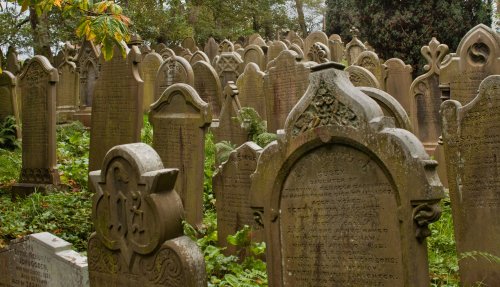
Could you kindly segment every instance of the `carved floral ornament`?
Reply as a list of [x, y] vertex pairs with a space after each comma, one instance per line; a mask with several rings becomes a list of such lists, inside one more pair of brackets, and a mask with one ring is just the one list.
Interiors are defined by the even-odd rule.
[[330, 54], [327, 47], [324, 44], [317, 42], [312, 45], [312, 46], [309, 51], [308, 54], [309, 59], [318, 63], [326, 63], [330, 61], [329, 58]]

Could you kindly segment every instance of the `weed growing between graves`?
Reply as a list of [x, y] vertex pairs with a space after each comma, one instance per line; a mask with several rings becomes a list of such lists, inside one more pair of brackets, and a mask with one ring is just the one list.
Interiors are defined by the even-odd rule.
[[12, 116], [8, 116], [0, 122], [0, 149], [14, 150], [20, 147], [20, 143], [17, 139], [17, 127], [15, 118]]

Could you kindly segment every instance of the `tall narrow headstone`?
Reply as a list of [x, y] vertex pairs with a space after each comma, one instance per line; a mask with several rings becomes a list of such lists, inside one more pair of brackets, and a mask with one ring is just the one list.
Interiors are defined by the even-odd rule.
[[419, 140], [408, 131], [394, 128], [393, 121], [385, 118], [379, 106], [350, 84], [347, 75], [338, 64], [326, 64], [315, 67], [310, 77], [311, 83], [307, 91], [289, 115], [280, 138], [266, 147], [259, 158], [256, 172], [252, 176], [252, 206], [259, 215], [265, 230], [269, 286], [429, 286], [427, 251], [425, 238], [430, 235], [428, 224], [438, 219], [440, 214], [439, 203], [444, 193], [435, 171], [436, 161], [430, 160]]
[[204, 137], [207, 129], [211, 122], [211, 117], [208, 104], [202, 100], [191, 86], [184, 84], [174, 84], [168, 88], [152, 106], [149, 115], [149, 120], [153, 127], [153, 146], [160, 156], [165, 167], [174, 167], [179, 168], [179, 175], [175, 185], [183, 203], [187, 221], [191, 224], [197, 226], [201, 224], [203, 216], [204, 144]]
[[20, 72], [21, 66], [18, 59], [18, 55], [16, 50], [13, 46], [9, 46], [6, 56], [6, 65], [5, 69], [15, 75], [16, 75]]
[[252, 236], [251, 240], [254, 242], [261, 242], [264, 240], [262, 227], [258, 225], [254, 219], [253, 212], [250, 206], [251, 194], [251, 175], [255, 171], [262, 148], [253, 142], [246, 142], [235, 150], [231, 152], [226, 162], [221, 165], [217, 173], [213, 178], [213, 189], [216, 197], [217, 221], [217, 225], [219, 244], [224, 247], [227, 247], [226, 253], [235, 255], [235, 248], [226, 242], [227, 236], [235, 233], [246, 225], [252, 228]]
[[385, 75], [384, 80], [385, 82], [383, 86], [385, 91], [398, 100], [405, 109], [407, 113], [411, 116], [412, 108], [411, 110], [412, 100], [409, 94], [410, 89], [412, 82], [412, 73], [413, 69], [410, 65], [406, 65], [401, 59], [396, 58], [392, 58], [387, 60], [383, 66], [385, 70]]
[[142, 111], [145, 112], [149, 111], [150, 106], [155, 100], [155, 83], [157, 74], [160, 67], [163, 62], [162, 57], [157, 53], [153, 51], [153, 52], [147, 54], [143, 59], [141, 63], [141, 77], [144, 83], [143, 86], [143, 107]]
[[16, 85], [17, 83], [16, 78], [11, 72], [7, 71], [3, 71], [0, 75], [0, 121], [2, 121], [8, 116], [14, 116], [15, 120], [18, 125], [18, 137], [21, 136], [19, 128], [20, 118], [18, 108], [19, 106], [17, 102], [19, 100], [16, 94]]
[[[101, 56], [101, 74], [95, 86], [92, 108], [92, 122], [90, 138], [89, 163], [89, 170], [91, 171], [99, 169], [107, 151], [117, 145], [131, 143], [140, 142], [140, 137], [143, 119], [143, 83], [139, 75], [138, 66], [142, 59], [142, 56], [137, 46], [132, 46], [126, 58], [116, 56], [107, 62]], [[119, 49], [115, 47], [115, 55], [120, 55]]]
[[168, 87], [174, 84], [179, 83], [184, 83], [193, 86], [194, 82], [194, 76], [193, 71], [191, 66], [187, 60], [179, 56], [172, 56], [164, 61], [161, 65], [157, 72], [155, 84], [155, 101], [159, 99], [159, 98]]
[[222, 106], [222, 89], [219, 78], [216, 72], [208, 62], [200, 61], [193, 64], [194, 82], [193, 86], [202, 100], [209, 104], [213, 119], [218, 119], [219, 117]]
[[79, 111], [75, 115], [75, 120], [79, 120], [86, 126], [90, 126], [91, 122], [91, 112], [92, 102], [95, 84], [99, 76], [100, 71], [99, 60], [100, 52], [91, 41], [84, 41], [81, 46], [75, 60], [80, 79], [79, 88], [80, 95], [79, 106]]
[[62, 61], [58, 67], [59, 77], [59, 81], [56, 86], [57, 93], [56, 100], [56, 123], [64, 123], [73, 120], [73, 114], [77, 111], [79, 102], [79, 73], [78, 75], [76, 64], [71, 61], [71, 53], [74, 48], [68, 44], [62, 49], [63, 57]]
[[350, 30], [352, 34], [352, 40], [346, 45], [345, 54], [347, 61], [348, 65], [352, 65], [356, 60], [360, 53], [366, 50], [367, 50], [365, 46], [357, 37], [359, 30], [354, 27]]
[[56, 166], [56, 120], [55, 116], [56, 112], [56, 84], [59, 79], [57, 69], [52, 66], [46, 57], [40, 56], [34, 56], [26, 65], [21, 73], [18, 77], [18, 84], [20, 88], [22, 97], [22, 106], [24, 110], [22, 114], [23, 133], [22, 150], [22, 169], [18, 183], [13, 186], [13, 196], [24, 195], [34, 192], [35, 189], [43, 190], [51, 186], [59, 184], [59, 175]]
[[[500, 257], [500, 183], [498, 175], [500, 164], [497, 159], [500, 148], [500, 75], [492, 75], [483, 80], [479, 87], [478, 95], [465, 106], [454, 100], [445, 101], [441, 107], [442, 123], [442, 130], [448, 175], [448, 180], [452, 210], [457, 253], [464, 258], [459, 260], [459, 272], [462, 286], [496, 286], [500, 281], [500, 269], [497, 262], [491, 262], [487, 255]], [[464, 256], [469, 251], [473, 256]]]
[[249, 63], [246, 67], [243, 74], [241, 74], [236, 83], [239, 93], [239, 101], [242, 107], [250, 107], [256, 110], [259, 115], [262, 119], [266, 119], [266, 104], [264, 88], [264, 79], [265, 73], [260, 71], [259, 67], [253, 63]]
[[340, 35], [338, 39], [329, 40], [328, 43], [331, 55], [331, 60], [339, 63], [343, 61], [344, 57], [344, 51], [345, 49], [344, 44], [340, 38]]
[[205, 45], [204, 49], [205, 55], [206, 53], [208, 57], [210, 61], [211, 63], [218, 54], [218, 44], [215, 40], [214, 38], [210, 37]]
[[245, 67], [250, 63], [254, 63], [258, 65], [261, 70], [265, 70], [267, 62], [266, 61], [266, 57], [261, 47], [253, 44], [251, 44], [246, 47], [243, 54], [243, 64]]
[[89, 274], [91, 286], [133, 286], [156, 287], [164, 286], [179, 287], [202, 287], [207, 285], [205, 267], [203, 255], [195, 243], [189, 238], [183, 235], [182, 221], [183, 215], [182, 203], [174, 188], [178, 173], [178, 169], [165, 169], [157, 153], [149, 146], [143, 143], [116, 146], [107, 153], [100, 170], [91, 172], [89, 176], [89, 185], [94, 194], [92, 218], [95, 229], [89, 240], [88, 246]]

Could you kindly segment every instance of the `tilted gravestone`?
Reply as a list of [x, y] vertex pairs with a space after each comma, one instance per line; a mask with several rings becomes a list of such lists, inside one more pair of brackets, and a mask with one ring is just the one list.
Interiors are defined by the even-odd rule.
[[441, 65], [440, 79], [440, 87], [442, 90], [442, 98], [457, 100], [463, 105], [468, 103], [475, 98], [479, 85], [483, 79], [492, 74], [500, 74], [500, 36], [490, 28], [483, 24], [479, 24], [470, 30], [461, 40], [457, 48], [456, 54], [452, 55], [450, 60]]
[[55, 116], [56, 112], [56, 84], [59, 79], [57, 69], [52, 66], [46, 57], [40, 56], [34, 56], [26, 65], [21, 73], [18, 77], [18, 85], [21, 91], [22, 99], [22, 106], [24, 110], [22, 114], [23, 133], [22, 148], [22, 169], [18, 183], [14, 185], [12, 189], [14, 196], [32, 193], [36, 189], [43, 190], [53, 185], [59, 185], [59, 176], [56, 166], [56, 120]]
[[[100, 168], [105, 155], [108, 150], [117, 145], [131, 143], [140, 142], [140, 138], [143, 119], [143, 105], [142, 101], [143, 93], [143, 82], [140, 78], [138, 68], [142, 56], [137, 46], [132, 46], [126, 58], [120, 56], [116, 56], [107, 62], [101, 56], [101, 74], [95, 86], [92, 108], [92, 131], [90, 135], [89, 164], [89, 170], [92, 171]], [[119, 49], [115, 47], [115, 55], [121, 55]]]
[[295, 44], [299, 46], [303, 51], [304, 49], [304, 40], [294, 31], [289, 31], [286, 37], [286, 38], [291, 44]]
[[208, 62], [200, 61], [193, 64], [192, 66], [194, 77], [194, 88], [200, 97], [203, 101], [209, 104], [213, 119], [218, 119], [219, 117], [222, 106], [222, 89], [219, 78], [216, 72]]
[[359, 87], [371, 87], [375, 88], [380, 89], [380, 84], [376, 77], [368, 70], [367, 69], [360, 66], [352, 65], [348, 66], [345, 70], [348, 74], [349, 75], [349, 79], [354, 86]]
[[216, 198], [218, 240], [220, 245], [227, 248], [225, 254], [235, 254], [235, 248], [226, 242], [227, 236], [235, 233], [246, 225], [252, 227], [252, 236], [251, 240], [255, 242], [260, 242], [264, 241], [262, 228], [255, 221], [253, 215], [253, 211], [250, 206], [251, 193], [251, 184], [250, 175], [255, 171], [258, 158], [261, 152], [262, 148], [253, 142], [246, 142], [230, 153], [228, 159], [220, 167], [217, 173], [213, 178], [213, 188]]
[[303, 95], [309, 85], [310, 63], [302, 63], [297, 61], [296, 57], [297, 53], [287, 50], [281, 53], [276, 59], [268, 64], [268, 72], [264, 79], [264, 83], [266, 106], [267, 127], [269, 132], [274, 133], [279, 129], [283, 128], [287, 116], [290, 111]]
[[412, 100], [409, 94], [410, 89], [412, 81], [412, 73], [413, 69], [410, 65], [406, 65], [401, 59], [395, 58], [391, 58], [385, 62], [383, 66], [385, 75], [383, 80], [385, 81], [383, 85], [385, 91], [395, 98], [404, 108], [407, 113], [411, 116], [412, 109], [411, 108], [411, 102]]
[[466, 105], [462, 105], [458, 101], [452, 100], [445, 101], [441, 106], [442, 124], [442, 134], [444, 145], [456, 244], [459, 256], [463, 256], [467, 252], [477, 252], [470, 257], [466, 257], [459, 260], [459, 273], [463, 286], [497, 286], [500, 281], [500, 269], [497, 262], [491, 261], [487, 255], [500, 257], [500, 198], [499, 194], [500, 186], [498, 175], [500, 164], [497, 160], [497, 155], [500, 149], [500, 75], [492, 75], [483, 80], [479, 87], [478, 95]]
[[336, 68], [339, 64], [326, 64], [315, 67], [310, 79], [310, 87], [288, 116], [285, 127], [279, 139], [266, 147], [259, 158], [256, 172], [252, 176], [252, 206], [261, 217], [265, 230], [269, 286], [429, 286], [426, 237], [430, 235], [428, 224], [438, 219], [440, 214], [439, 201], [444, 196], [443, 189], [435, 172], [436, 161], [430, 160], [419, 140], [408, 131], [394, 128], [392, 119], [385, 118], [379, 106], [350, 83], [346, 73]]
[[145, 112], [149, 111], [150, 106], [155, 100], [155, 82], [157, 73], [163, 61], [162, 57], [157, 53], [153, 51], [144, 56], [140, 66], [141, 74], [141, 78], [144, 82], [143, 87], [143, 106], [142, 111]]
[[74, 114], [74, 119], [80, 121], [86, 126], [90, 126], [91, 122], [91, 112], [92, 102], [95, 85], [100, 73], [99, 59], [100, 55], [100, 50], [94, 46], [92, 42], [88, 41], [84, 41], [81, 46], [75, 60], [77, 67], [77, 71], [79, 75], [79, 91], [80, 95], [79, 106], [79, 111]]
[[87, 258], [83, 256], [71, 249], [71, 244], [47, 232], [43, 232], [29, 235], [12, 241], [6, 248], [0, 250], [0, 286], [10, 287], [27, 286], [39, 286], [64, 287], [68, 286], [81, 287], [89, 287], [89, 282], [88, 275]]
[[[2, 121], [8, 116], [13, 116], [17, 124], [21, 123], [20, 122], [18, 99], [16, 92], [16, 85], [17, 83], [16, 78], [11, 72], [7, 71], [3, 71], [0, 75], [0, 121]], [[17, 128], [18, 132], [18, 137], [22, 136], [21, 135], [20, 130], [20, 124]]]
[[165, 91], [158, 101], [152, 105], [149, 115], [149, 120], [153, 127], [153, 146], [160, 156], [165, 167], [174, 167], [179, 169], [179, 174], [175, 188], [182, 200], [186, 214], [186, 219], [190, 224], [198, 226], [202, 223], [203, 213], [204, 159], [204, 137], [207, 129], [211, 122], [211, 116], [208, 104], [203, 101], [191, 86], [184, 84], [174, 84]]
[[259, 115], [262, 119], [266, 119], [266, 105], [264, 89], [264, 79], [265, 73], [260, 71], [259, 67], [253, 63], [249, 63], [246, 67], [243, 74], [241, 74], [236, 83], [239, 93], [238, 99], [242, 107], [250, 107], [256, 110]]
[[183, 235], [182, 219], [183, 215], [182, 203], [174, 188], [178, 173], [178, 169], [165, 169], [159, 156], [151, 147], [143, 143], [116, 146], [107, 153], [100, 170], [91, 172], [89, 176], [91, 189], [94, 193], [92, 218], [96, 231], [91, 235], [88, 245], [89, 276], [91, 286], [133, 286], [156, 287], [162, 286], [183, 287], [195, 287], [206, 286], [204, 257], [194, 241]]
[[161, 65], [157, 72], [155, 84], [155, 101], [158, 100], [165, 90], [170, 86], [177, 83], [184, 83], [193, 86], [194, 82], [194, 76], [193, 71], [191, 66], [187, 60], [179, 56], [172, 56], [164, 61]]
[[79, 93], [79, 76], [76, 64], [70, 60], [70, 54], [74, 48], [68, 44], [67, 44], [63, 50], [63, 58], [58, 67], [59, 77], [59, 81], [56, 86], [57, 93], [56, 100], [56, 123], [64, 123], [73, 120], [73, 116], [78, 108], [80, 94]]

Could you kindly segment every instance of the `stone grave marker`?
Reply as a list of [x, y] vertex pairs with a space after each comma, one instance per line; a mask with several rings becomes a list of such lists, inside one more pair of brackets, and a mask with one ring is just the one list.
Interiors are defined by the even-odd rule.
[[100, 71], [99, 56], [100, 58], [100, 50], [94, 46], [92, 42], [88, 41], [84, 41], [81, 45], [75, 60], [77, 67], [77, 71], [79, 75], [79, 110], [74, 115], [74, 119], [80, 121], [86, 126], [91, 126], [91, 111], [93, 95], [96, 81], [99, 77]]
[[260, 34], [259, 33], [255, 33], [249, 36], [248, 37], [248, 45], [250, 45], [254, 44], [254, 41], [258, 38], [262, 38]]
[[9, 71], [13, 74], [16, 75], [20, 72], [21, 68], [21, 66], [18, 59], [18, 55], [16, 50], [13, 46], [9, 46], [6, 56], [6, 65], [5, 70]]
[[212, 66], [208, 63], [203, 61], [195, 62], [192, 67], [194, 76], [194, 83], [193, 87], [203, 101], [209, 104], [213, 119], [218, 119], [219, 117], [222, 105], [222, 87], [218, 76], [216, 72]]
[[479, 85], [483, 79], [492, 74], [500, 74], [500, 35], [482, 23], [473, 28], [463, 37], [458, 46], [455, 54], [446, 63], [441, 65], [440, 80], [440, 86], [443, 94], [442, 99], [451, 99], [459, 101], [463, 105], [469, 103], [476, 96]]
[[[381, 65], [380, 61], [377, 54], [371, 51], [362, 51], [358, 56], [355, 61], [353, 65], [356, 65], [364, 68], [370, 71], [374, 75], [381, 87], [381, 89], [384, 89], [385, 71], [385, 67]], [[410, 86], [407, 87], [407, 91]]]
[[310, 78], [311, 83], [307, 91], [290, 113], [279, 139], [266, 147], [259, 158], [256, 171], [252, 176], [252, 208], [259, 214], [265, 230], [269, 286], [429, 286], [426, 237], [430, 235], [428, 224], [438, 219], [440, 214], [439, 201], [445, 195], [435, 171], [436, 162], [430, 159], [418, 139], [408, 131], [394, 128], [393, 120], [384, 117], [380, 107], [351, 84], [342, 66], [336, 63], [315, 66]]
[[348, 43], [347, 43], [345, 51], [345, 55], [348, 65], [352, 65], [356, 60], [360, 53], [366, 50], [367, 50], [365, 46], [357, 37], [359, 30], [354, 27], [350, 30], [352, 34], [352, 40]]
[[249, 135], [247, 130], [243, 127], [238, 119], [238, 115], [241, 109], [241, 105], [238, 98], [238, 90], [234, 82], [229, 82], [224, 89], [224, 94], [223, 96], [224, 100], [218, 123], [214, 122], [211, 127], [211, 130], [214, 136], [215, 142], [228, 141], [237, 146], [239, 146], [249, 140]]
[[256, 38], [249, 43], [255, 45], [256, 45], [260, 47], [262, 47], [267, 46], [267, 45], [263, 38], [259, 36], [259, 37]]
[[175, 190], [179, 193], [183, 203], [187, 221], [194, 226], [200, 226], [203, 216], [203, 191], [204, 169], [204, 137], [211, 120], [211, 116], [208, 104], [203, 101], [191, 86], [184, 84], [174, 84], [168, 88], [152, 106], [149, 115], [149, 120], [153, 127], [153, 146], [162, 159], [164, 166], [180, 168]]
[[153, 51], [144, 56], [140, 66], [141, 74], [141, 78], [143, 81], [143, 106], [142, 110], [144, 114], [149, 111], [150, 106], [155, 100], [155, 83], [157, 74], [160, 67], [163, 62], [161, 55]]
[[233, 52], [235, 51], [234, 44], [230, 41], [227, 39], [225, 39], [219, 44], [218, 49], [218, 53], [221, 54], [225, 52]]
[[[478, 95], [465, 106], [454, 100], [445, 101], [441, 106], [442, 124], [442, 134], [444, 145], [456, 244], [459, 256], [466, 252], [486, 253], [495, 256], [500, 257], [500, 204], [498, 172], [500, 165], [496, 159], [500, 146], [499, 138], [500, 134], [500, 75], [490, 75], [480, 83]], [[459, 260], [459, 272], [462, 286], [496, 286], [500, 281], [500, 270], [498, 264], [479, 254], [475, 254], [474, 258], [468, 257]]]
[[243, 66], [246, 67], [249, 63], [253, 63], [257, 64], [261, 71], [266, 69], [267, 60], [266, 62], [266, 57], [261, 47], [257, 45], [251, 44], [244, 49], [243, 56], [242, 55], [243, 61]]
[[291, 44], [289, 48], [289, 49], [297, 54], [296, 59], [297, 57], [297, 60], [301, 61], [305, 58], [302, 49], [296, 44]]
[[[98, 170], [101, 166], [107, 151], [116, 145], [139, 142], [143, 120], [143, 82], [140, 78], [138, 68], [139, 64], [142, 60], [142, 56], [137, 46], [132, 46], [125, 59], [119, 56], [107, 61], [101, 55], [101, 74], [95, 86], [93, 103], [92, 108], [92, 124], [90, 138], [89, 161], [89, 171]], [[115, 47], [114, 55], [120, 55], [119, 49]]]
[[59, 79], [57, 69], [52, 66], [46, 57], [40, 56], [35, 56], [26, 64], [18, 78], [18, 85], [21, 91], [21, 99], [24, 110], [22, 114], [23, 133], [22, 150], [22, 169], [18, 183], [13, 186], [12, 191], [14, 196], [21, 196], [29, 194], [33, 192], [37, 189], [41, 191], [59, 184], [59, 175], [56, 166], [56, 123], [55, 119], [56, 109], [56, 84]]
[[[234, 52], [221, 52], [215, 63], [214, 67], [219, 77], [222, 86], [225, 87], [229, 81], [235, 82], [241, 73], [241, 66], [243, 62], [242, 58], [238, 53]], [[223, 42], [221, 45], [225, 44]]]
[[218, 43], [216, 42], [214, 38], [210, 37], [205, 45], [204, 50], [205, 53], [208, 57], [211, 63], [215, 57], [216, 56], [218, 55], [218, 51], [219, 47]]
[[313, 46], [314, 44], [318, 42], [326, 46], [328, 46], [328, 37], [324, 32], [320, 31], [313, 31], [305, 38], [304, 43], [304, 54], [308, 55], [310, 50]]
[[262, 119], [266, 119], [266, 103], [264, 89], [264, 79], [265, 73], [260, 70], [258, 66], [254, 63], [249, 63], [246, 67], [244, 73], [240, 75], [236, 82], [237, 88], [239, 92], [238, 98], [240, 103], [242, 107], [250, 107], [256, 110], [259, 115]]
[[195, 39], [192, 37], [188, 37], [184, 38], [181, 44], [181, 46], [185, 48], [190, 50], [191, 52], [195, 52], [199, 50], [196, 43]]
[[265, 75], [264, 80], [266, 107], [267, 126], [269, 132], [274, 133], [279, 129], [283, 128], [287, 115], [302, 96], [309, 85], [310, 63], [304, 63], [298, 62], [296, 58], [297, 54], [288, 50], [282, 52], [276, 59], [268, 64], [268, 74]]
[[[0, 121], [2, 121], [8, 116], [14, 116], [16, 123], [20, 123], [20, 119], [18, 107], [20, 106], [17, 104], [18, 98], [16, 94], [16, 85], [17, 83], [16, 78], [11, 72], [7, 71], [3, 71], [0, 75]], [[18, 139], [21, 135], [20, 130], [20, 126], [18, 126], [18, 135]]]
[[252, 236], [251, 240], [255, 242], [260, 242], [264, 241], [263, 232], [262, 227], [257, 224], [254, 219], [253, 212], [250, 206], [251, 193], [251, 174], [255, 171], [258, 158], [261, 152], [262, 148], [253, 142], [246, 142], [230, 153], [229, 158], [220, 167], [218, 171], [213, 178], [213, 188], [216, 198], [218, 239], [221, 246], [226, 247], [226, 254], [231, 254], [236, 255], [236, 249], [226, 241], [227, 236], [235, 233], [246, 225], [252, 227]]
[[295, 44], [299, 46], [300, 47], [303, 52], [304, 50], [304, 46], [305, 48], [304, 41], [295, 31], [289, 31], [286, 38], [291, 44]]
[[47, 232], [43, 232], [29, 235], [12, 241], [6, 248], [0, 250], [0, 286], [10, 287], [25, 286], [39, 286], [62, 287], [70, 286], [75, 287], [88, 287], [89, 285], [87, 258], [72, 250], [70, 243]]
[[311, 61], [321, 64], [322, 63], [326, 63], [330, 61], [331, 56], [329, 48], [325, 45], [319, 42], [316, 42], [309, 48], [307, 56], [308, 60]]
[[412, 73], [413, 69], [410, 65], [406, 65], [401, 59], [395, 58], [391, 58], [385, 62], [384, 66], [385, 70], [385, 74], [384, 81], [385, 79], [384, 87], [385, 91], [394, 97], [403, 106], [407, 113], [411, 116], [412, 108], [411, 110], [411, 105], [412, 100], [409, 94], [410, 89], [412, 81]]
[[160, 52], [168, 47], [163, 43], [158, 43], [157, 45], [152, 48], [157, 52], [161, 54]]
[[207, 63], [210, 63], [210, 61], [207, 55], [202, 51], [198, 50], [199, 51], [194, 52], [190, 60], [190, 64], [193, 65], [197, 62], [199, 61], [203, 61]]
[[344, 44], [341, 39], [340, 36], [337, 38], [332, 38], [333, 34], [330, 38], [331, 38], [328, 42], [329, 50], [330, 48], [331, 58], [329, 58], [333, 61], [341, 63], [344, 58], [344, 53], [345, 49]]
[[376, 77], [368, 70], [360, 66], [353, 65], [346, 67], [345, 71], [348, 72], [350, 81], [354, 86], [361, 87], [371, 87], [375, 88], [380, 89], [380, 84]]
[[63, 50], [60, 50], [57, 54], [53, 59], [53, 66], [55, 67], [59, 67], [63, 62], [65, 58], [65, 56]]
[[163, 60], [167, 60], [168, 58], [176, 56], [176, 53], [171, 49], [167, 47], [166, 47], [160, 51], [159, 52]]
[[158, 70], [155, 83], [155, 101], [159, 99], [159, 98], [168, 87], [174, 84], [179, 83], [184, 83], [193, 86], [194, 82], [194, 76], [193, 71], [191, 66], [187, 60], [179, 56], [172, 56], [163, 62]]
[[164, 286], [181, 287], [198, 287], [207, 286], [204, 259], [195, 242], [183, 234], [182, 220], [183, 216], [182, 202], [174, 189], [179, 169], [166, 169], [158, 155], [149, 145], [142, 143], [115, 146], [107, 153], [100, 170], [91, 172], [89, 176], [89, 184], [94, 194], [92, 218], [96, 231], [91, 235], [88, 246], [89, 274], [91, 286], [133, 286], [156, 287]]
[[73, 120], [73, 116], [78, 108], [80, 93], [79, 95], [79, 75], [77, 71], [77, 67], [75, 63], [71, 61], [71, 52], [74, 48], [67, 43], [63, 50], [63, 57], [62, 61], [58, 67], [59, 77], [56, 87], [56, 123], [65, 123]]
[[271, 45], [268, 47], [267, 54], [267, 62], [270, 62], [276, 58], [282, 51], [287, 50], [287, 47], [285, 43], [281, 41], [273, 41]]

